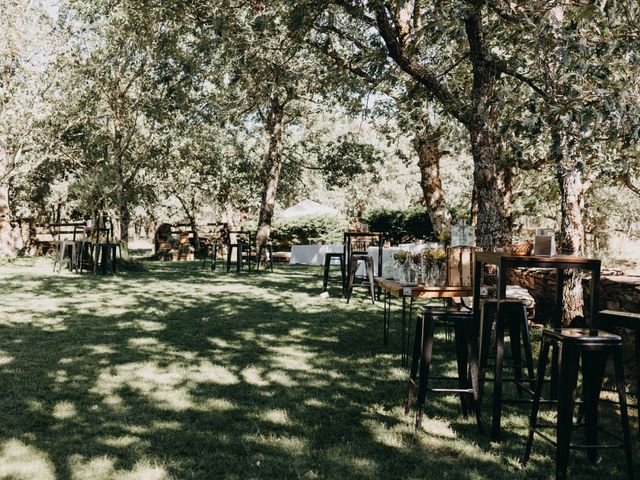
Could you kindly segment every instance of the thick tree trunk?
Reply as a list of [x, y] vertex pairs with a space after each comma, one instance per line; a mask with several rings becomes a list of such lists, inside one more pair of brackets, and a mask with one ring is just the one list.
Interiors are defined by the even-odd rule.
[[494, 137], [496, 130], [494, 120], [497, 114], [491, 101], [498, 75], [485, 43], [483, 28], [483, 2], [476, 2], [470, 5], [465, 17], [465, 29], [470, 49], [470, 58], [473, 70], [472, 105], [470, 113], [466, 118], [465, 125], [470, 135], [470, 140], [474, 162], [474, 183], [477, 205], [476, 244], [488, 252], [500, 247], [504, 247], [511, 243], [511, 231], [510, 216], [505, 208], [505, 188], [504, 166], [500, 160], [500, 151]]
[[504, 197], [510, 195], [510, 188], [504, 189], [511, 184], [504, 181], [510, 179], [503, 170], [498, 168], [497, 153], [489, 132], [486, 128], [470, 129], [471, 143], [474, 161], [474, 176], [475, 196], [477, 207], [476, 244], [487, 251], [492, 251], [499, 247], [504, 247], [511, 243], [511, 233], [510, 214], [506, 208], [508, 201]]
[[[579, 157], [568, 149], [563, 133], [556, 131], [553, 135], [553, 154], [556, 165], [556, 174], [561, 196], [561, 245], [562, 253], [570, 255], [583, 256], [585, 252], [585, 232], [583, 223], [584, 191]], [[584, 323], [582, 275], [580, 271], [572, 270], [566, 272], [563, 293], [564, 312], [563, 321], [564, 325], [575, 324], [580, 325]]]
[[9, 201], [9, 195], [8, 186], [0, 184], [0, 260], [8, 257], [12, 257], [16, 255], [16, 252], [11, 224], [11, 213]]
[[280, 174], [282, 167], [284, 104], [283, 106], [276, 98], [272, 99], [270, 111], [267, 120], [267, 131], [269, 135], [269, 146], [266, 159], [265, 178], [259, 215], [258, 228], [256, 236], [256, 242], [257, 246], [268, 243], [275, 205]]
[[414, 139], [414, 147], [418, 156], [418, 164], [421, 176], [421, 186], [426, 210], [431, 219], [434, 232], [437, 238], [443, 238], [450, 232], [451, 222], [451, 217], [442, 186], [440, 171], [440, 161], [442, 154], [439, 148], [439, 134], [421, 129], [416, 132]]

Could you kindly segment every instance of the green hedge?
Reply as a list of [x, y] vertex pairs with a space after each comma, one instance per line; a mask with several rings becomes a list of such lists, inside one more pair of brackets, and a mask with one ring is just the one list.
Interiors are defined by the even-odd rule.
[[343, 241], [343, 234], [347, 227], [347, 222], [339, 217], [332, 215], [324, 216], [306, 216], [288, 220], [275, 221], [272, 228], [271, 236], [272, 242], [279, 247], [288, 248], [293, 245], [316, 244], [341, 244]]
[[393, 244], [408, 243], [412, 242], [418, 239], [431, 240], [435, 240], [433, 229], [430, 218], [423, 208], [417, 207], [411, 209], [403, 210], [379, 209], [371, 211], [365, 219], [371, 231], [378, 231], [386, 233], [386, 239]]

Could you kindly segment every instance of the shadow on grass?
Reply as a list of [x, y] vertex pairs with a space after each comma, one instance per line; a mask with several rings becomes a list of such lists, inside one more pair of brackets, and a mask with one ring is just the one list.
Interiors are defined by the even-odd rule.
[[[1, 335], [0, 350], [0, 477], [35, 478], [188, 478], [548, 478], [553, 470], [549, 449], [537, 442], [531, 465], [523, 470], [516, 463], [523, 450], [526, 412], [506, 416], [503, 445], [491, 445], [487, 438], [477, 434], [473, 420], [460, 417], [457, 397], [429, 397], [424, 432], [414, 433], [411, 418], [402, 415], [407, 373], [399, 368], [399, 339], [397, 333], [386, 348], [381, 341], [382, 305], [371, 306], [364, 291], [356, 293], [351, 303], [320, 299], [321, 269], [280, 267], [273, 273], [243, 274], [201, 271], [199, 263], [147, 263], [147, 270], [110, 277], [51, 274], [44, 266], [25, 263], [5, 274], [0, 290]], [[624, 478], [622, 456], [607, 453], [603, 467], [596, 469], [574, 462], [573, 472], [589, 476], [606, 471], [609, 478]], [[453, 369], [453, 359], [440, 352], [436, 359]]]

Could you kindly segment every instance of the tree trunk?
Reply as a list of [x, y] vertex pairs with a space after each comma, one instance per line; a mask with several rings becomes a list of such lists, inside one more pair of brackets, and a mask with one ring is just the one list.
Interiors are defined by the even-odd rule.
[[[224, 220], [226, 224], [227, 231], [233, 231], [236, 229], [233, 217], [233, 207], [231, 201], [227, 195], [224, 202]], [[229, 237], [230, 243], [236, 243], [236, 234], [230, 234]]]
[[186, 201], [183, 200], [182, 196], [178, 193], [174, 191], [174, 195], [179, 201], [189, 221], [190, 229], [191, 229], [194, 241], [194, 248], [197, 253], [200, 249], [200, 244], [195, 215], [195, 205], [193, 200], [191, 203], [190, 208]]
[[14, 244], [11, 223], [11, 214], [9, 200], [9, 195], [8, 186], [0, 183], [0, 260], [9, 257], [15, 256], [16, 252]]
[[418, 156], [418, 164], [421, 176], [421, 186], [426, 210], [431, 219], [432, 226], [436, 237], [442, 239], [450, 232], [451, 222], [451, 217], [442, 186], [440, 174], [440, 160], [442, 155], [439, 146], [439, 135], [427, 129], [421, 129], [416, 132], [414, 139], [414, 147]]
[[487, 251], [492, 251], [499, 247], [504, 247], [511, 243], [511, 230], [510, 217], [505, 208], [503, 168], [500, 156], [500, 150], [494, 136], [496, 131], [494, 119], [497, 115], [492, 100], [498, 75], [485, 42], [483, 28], [483, 2], [472, 2], [465, 16], [465, 29], [470, 49], [470, 58], [473, 70], [472, 102], [470, 114], [464, 123], [470, 135], [470, 140], [474, 162], [474, 182], [477, 205], [476, 244]]
[[123, 258], [128, 259], [129, 257], [129, 251], [128, 247], [129, 237], [129, 229], [131, 218], [128, 202], [123, 200], [119, 207], [120, 242], [122, 253]]
[[506, 183], [505, 173], [498, 169], [497, 153], [489, 132], [487, 128], [470, 129], [471, 143], [474, 161], [474, 175], [475, 197], [477, 204], [476, 245], [487, 251], [493, 251], [498, 247], [504, 247], [511, 243], [511, 235], [510, 214], [506, 211], [505, 188], [510, 182]]
[[276, 197], [280, 174], [282, 167], [284, 105], [280, 103], [277, 98], [273, 98], [271, 102], [271, 108], [266, 123], [266, 127], [269, 137], [269, 146], [266, 159], [265, 178], [259, 215], [258, 228], [256, 236], [256, 246], [268, 243], [276, 199]]
[[[569, 255], [584, 256], [585, 248], [585, 233], [582, 216], [584, 204], [584, 189], [581, 172], [581, 162], [575, 153], [569, 151], [564, 132], [555, 131], [552, 136], [553, 140], [553, 155], [556, 165], [556, 174], [561, 196], [561, 245], [562, 253]], [[568, 270], [565, 275], [563, 294], [564, 311], [563, 318], [563, 325], [571, 324], [584, 325], [582, 274], [579, 270]]]

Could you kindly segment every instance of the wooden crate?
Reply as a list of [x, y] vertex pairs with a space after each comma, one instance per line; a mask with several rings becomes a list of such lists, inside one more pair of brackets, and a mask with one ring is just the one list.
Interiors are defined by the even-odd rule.
[[473, 254], [477, 249], [477, 247], [449, 247], [447, 250], [447, 285], [454, 286], [473, 286]]

